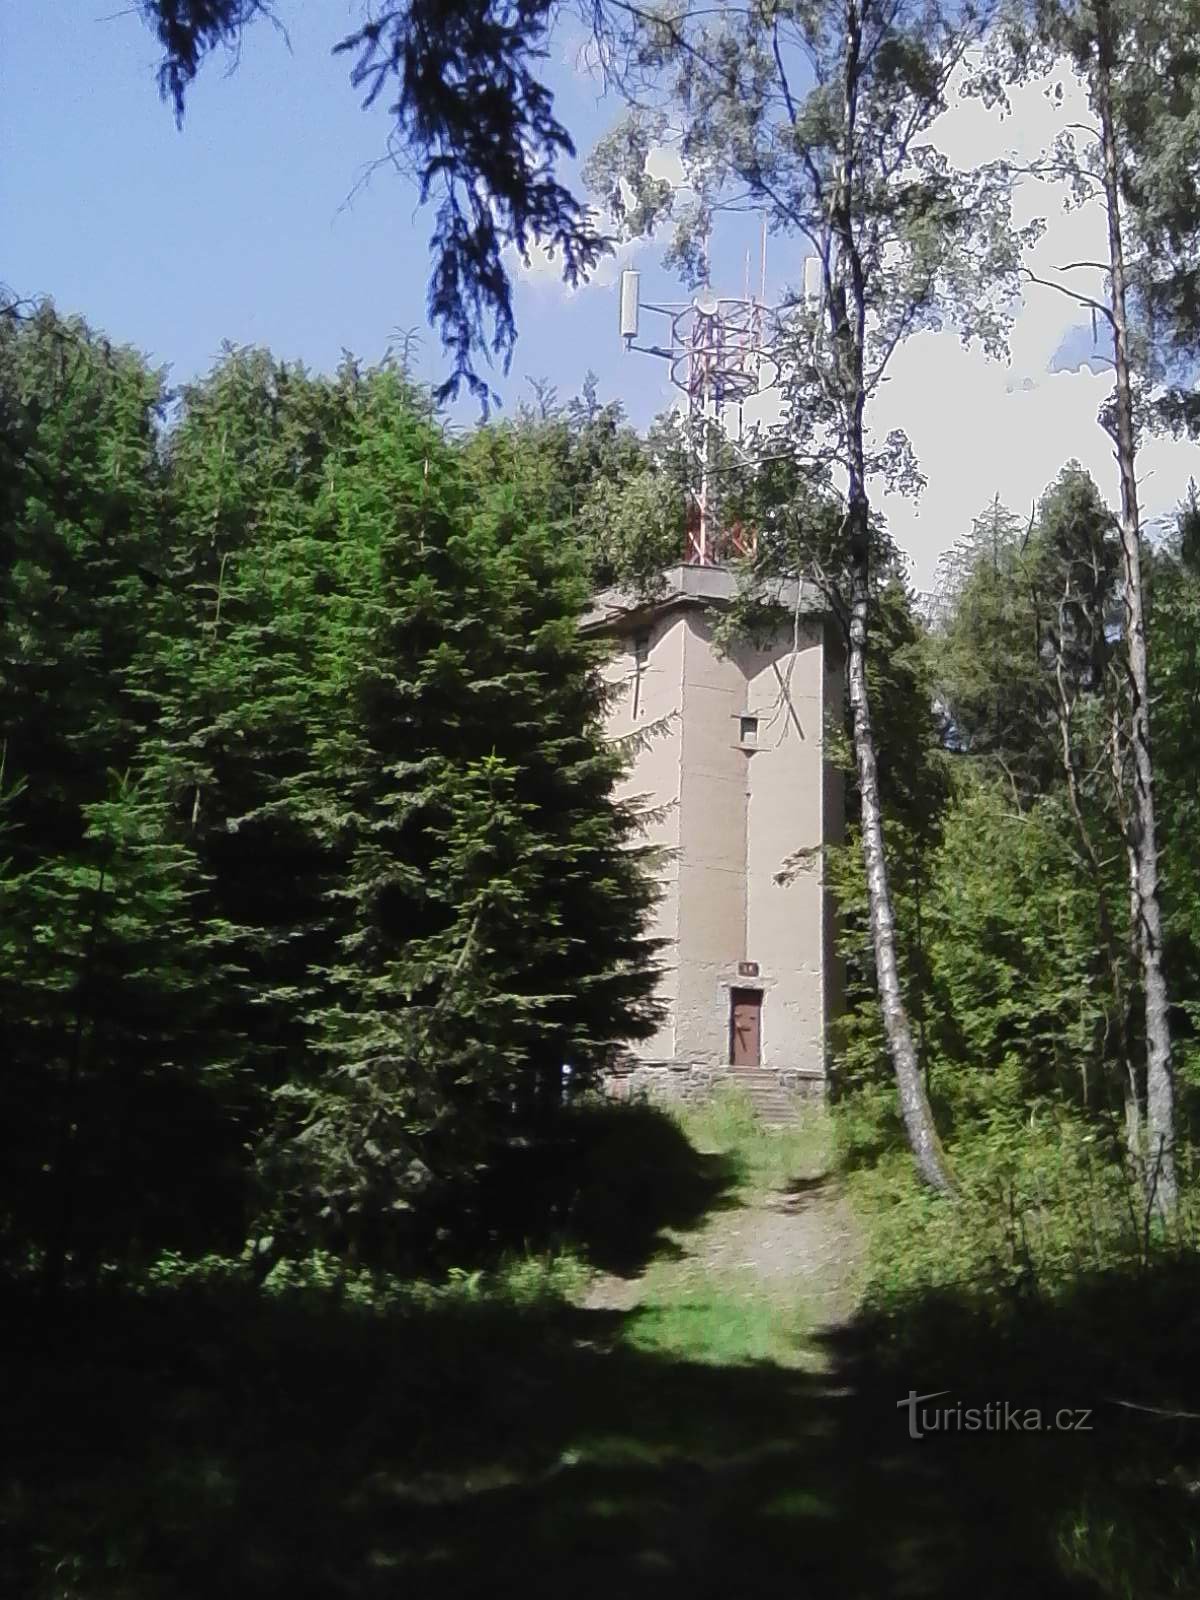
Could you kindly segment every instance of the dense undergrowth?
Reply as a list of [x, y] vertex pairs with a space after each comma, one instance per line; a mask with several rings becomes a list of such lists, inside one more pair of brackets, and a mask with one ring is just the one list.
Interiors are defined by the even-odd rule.
[[999, 1297], [1025, 1291], [1048, 1295], [1087, 1272], [1112, 1269], [1147, 1270], [1158, 1260], [1200, 1249], [1200, 1208], [1194, 1151], [1187, 1145], [1180, 1150], [1181, 1202], [1168, 1223], [1160, 1217], [1130, 1165], [1119, 1128], [1085, 1120], [1068, 1105], [1048, 1097], [1029, 1103], [1003, 1098], [995, 1086], [970, 1117], [961, 1119], [950, 1147], [957, 1190], [953, 1203], [943, 1202], [914, 1181], [906, 1151], [887, 1141], [895, 1113], [886, 1086], [853, 1096], [836, 1117], [839, 1158], [848, 1171], [860, 1210], [872, 1219], [872, 1282], [880, 1303], [915, 1290], [961, 1286]]
[[[890, 1135], [891, 1107], [882, 1091], [852, 1094], [835, 1117], [839, 1157], [867, 1235], [869, 1272], [859, 1332], [877, 1364], [895, 1374], [898, 1394], [931, 1395], [925, 1414], [950, 1411], [937, 1438], [914, 1442], [914, 1449], [935, 1448], [1002, 1502], [1020, 1479], [1038, 1487], [1037, 1525], [1056, 1569], [1079, 1586], [1075, 1592], [1132, 1599], [1200, 1593], [1200, 1390], [1194, 1357], [1200, 1345], [1200, 1196], [1192, 1148], [1180, 1151], [1180, 1206], [1168, 1224], [1154, 1214], [1118, 1135], [1058, 1100], [1023, 1103], [993, 1083], [988, 1106], [960, 1119], [949, 1151], [958, 1189], [953, 1201], [922, 1190]], [[966, 1424], [964, 1414], [990, 1406], [995, 1420]], [[1068, 1430], [1055, 1420], [1069, 1410], [1075, 1419]]]

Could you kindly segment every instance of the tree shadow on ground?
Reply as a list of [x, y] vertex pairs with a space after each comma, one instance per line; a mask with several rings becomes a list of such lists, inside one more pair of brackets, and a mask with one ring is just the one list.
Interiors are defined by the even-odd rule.
[[828, 1192], [833, 1182], [828, 1172], [821, 1172], [814, 1175], [797, 1176], [787, 1181], [782, 1187], [781, 1192], [793, 1201], [798, 1201], [811, 1196], [816, 1196]]
[[566, 1110], [548, 1138], [512, 1145], [497, 1153], [478, 1196], [478, 1212], [487, 1225], [476, 1241], [475, 1254], [481, 1261], [515, 1248], [542, 1250], [565, 1242], [595, 1268], [622, 1276], [635, 1277], [653, 1258], [681, 1253], [666, 1231], [695, 1229], [713, 1211], [738, 1206], [739, 1168], [728, 1155], [698, 1152], [675, 1119], [650, 1103], [586, 1100]]
[[[974, 1600], [994, 1596], [1193, 1596], [1200, 1591], [1194, 1530], [1200, 1497], [1199, 1367], [1200, 1271], [1190, 1257], [1138, 1274], [1095, 1275], [1054, 1299], [999, 1300], [970, 1288], [923, 1294], [819, 1336], [823, 1365], [711, 1364], [657, 1348], [643, 1315], [462, 1290], [374, 1312], [311, 1290], [271, 1297], [247, 1281], [183, 1282], [145, 1292], [66, 1298], [52, 1332], [16, 1293], [0, 1310], [10, 1349], [0, 1373], [0, 1594], [61, 1600], [206, 1600], [227, 1597], [458, 1600], [497, 1595], [750, 1600], [784, 1593], [799, 1600]], [[695, 1151], [675, 1123], [651, 1108], [579, 1108], [550, 1146], [517, 1148], [496, 1175], [489, 1249], [568, 1240], [597, 1266], [633, 1274], [712, 1210], [739, 1204], [736, 1165]], [[802, 1205], [828, 1180], [812, 1177], [784, 1187]], [[908, 1395], [930, 1396], [913, 1419]], [[956, 1420], [928, 1428], [931, 1410]]]
[[[768, 1364], [717, 1367], [638, 1347], [637, 1315], [462, 1299], [382, 1315], [225, 1289], [175, 1291], [78, 1306], [51, 1342], [30, 1336], [5, 1366], [2, 1590], [11, 1596], [87, 1595], [90, 1600], [208, 1600], [212, 1597], [463, 1597], [485, 1596], [810, 1597], [816, 1600], [1194, 1594], [1182, 1581], [1196, 1508], [1197, 1424], [1113, 1406], [1111, 1398], [1195, 1412], [1196, 1271], [1182, 1268], [1140, 1282], [1098, 1279], [1062, 1302], [997, 1318], [964, 1296], [914, 1299], [900, 1326], [863, 1321], [825, 1336], [828, 1370], [821, 1375]], [[941, 1431], [912, 1439], [902, 1401], [908, 1392], [950, 1391], [934, 1404], [1090, 1409], [1091, 1431]], [[1063, 1554], [1082, 1518], [1099, 1553], [1070, 1570]], [[1146, 1311], [1160, 1329], [1147, 1348], [1125, 1343]]]

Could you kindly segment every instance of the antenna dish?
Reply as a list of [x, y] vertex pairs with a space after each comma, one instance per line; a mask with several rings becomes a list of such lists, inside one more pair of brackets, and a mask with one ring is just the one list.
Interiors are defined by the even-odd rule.
[[693, 303], [697, 312], [704, 316], [715, 316], [719, 308], [719, 300], [710, 288], [706, 287], [696, 295]]

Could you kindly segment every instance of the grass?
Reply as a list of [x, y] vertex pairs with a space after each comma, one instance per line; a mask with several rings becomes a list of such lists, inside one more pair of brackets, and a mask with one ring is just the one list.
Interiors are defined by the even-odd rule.
[[[822, 1125], [766, 1135], [731, 1101], [675, 1121], [645, 1108], [595, 1108], [569, 1149], [521, 1170], [534, 1203], [528, 1246], [420, 1285], [352, 1275], [327, 1258], [294, 1265], [265, 1290], [229, 1266], [170, 1263], [140, 1290], [69, 1302], [49, 1330], [15, 1294], [0, 1310], [9, 1347], [0, 1376], [0, 1590], [21, 1600], [326, 1600], [469, 1600], [501, 1594], [631, 1600], [761, 1600], [784, 1593], [806, 1600], [991, 1600], [1016, 1594], [1096, 1600], [1184, 1600], [1196, 1584], [1196, 1424], [1112, 1407], [1106, 1395], [1193, 1409], [1200, 1283], [1188, 1262], [1158, 1260], [1134, 1279], [1124, 1268], [1026, 1299], [911, 1277], [877, 1280], [875, 1310], [837, 1333], [817, 1334], [790, 1292], [746, 1288], [739, 1272], [700, 1270], [690, 1257], [774, 1187], [810, 1193], [824, 1161]], [[1094, 1407], [1097, 1425], [1090, 1435], [948, 1434], [912, 1441], [897, 1403], [910, 1390]], [[585, 1274], [643, 1275], [633, 1311], [580, 1307]], [[800, 1336], [824, 1349], [823, 1372], [787, 1361], [788, 1341]], [[918, 1254], [944, 1236], [911, 1231], [906, 1246]]]
[[792, 1364], [811, 1331], [811, 1321], [802, 1305], [789, 1303], [747, 1284], [746, 1276], [697, 1274], [683, 1281], [663, 1274], [651, 1275], [643, 1302], [631, 1316], [626, 1336], [632, 1347], [720, 1365], [730, 1365], [740, 1362], [771, 1362]]
[[710, 1102], [685, 1108], [679, 1113], [678, 1121], [689, 1142], [698, 1150], [720, 1154], [729, 1163], [736, 1192], [743, 1202], [802, 1179], [814, 1179], [827, 1171], [832, 1157], [831, 1126], [823, 1105], [812, 1105], [798, 1126], [769, 1130], [757, 1120], [750, 1099], [733, 1086], [725, 1086]]
[[[791, 1290], [765, 1288], [749, 1261], [733, 1269], [705, 1259], [705, 1232], [691, 1236], [679, 1231], [668, 1236], [673, 1249], [688, 1254], [659, 1256], [642, 1276], [638, 1303], [631, 1315], [625, 1336], [634, 1348], [720, 1365], [770, 1361], [787, 1367], [810, 1355], [813, 1320], [809, 1307]], [[818, 1107], [796, 1128], [767, 1129], [758, 1121], [749, 1098], [729, 1085], [707, 1103], [682, 1108], [675, 1117], [693, 1149], [722, 1160], [730, 1178], [725, 1204], [747, 1212], [771, 1195], [817, 1179], [827, 1168], [830, 1146], [828, 1121]]]

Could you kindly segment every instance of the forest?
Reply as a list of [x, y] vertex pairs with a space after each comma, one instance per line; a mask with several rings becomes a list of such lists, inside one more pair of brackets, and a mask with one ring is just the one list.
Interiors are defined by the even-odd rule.
[[[423, 0], [345, 40], [370, 99], [398, 80], [397, 127], [446, 179], [429, 304], [453, 363], [441, 387], [416, 380], [405, 344], [325, 374], [234, 344], [183, 385], [75, 312], [5, 294], [0, 317], [0, 1281], [6, 1331], [0, 1565], [6, 1593], [57, 1600], [163, 1600], [204, 1595], [742, 1594], [1183, 1597], [1200, 1593], [1200, 1400], [1194, 1368], [1200, 1309], [1200, 490], [1181, 480], [1174, 517], [1154, 527], [1139, 509], [1139, 449], [1156, 432], [1194, 438], [1200, 227], [1200, 13], [1093, 1], [992, 12], [860, 1], [772, 10], [596, 8], [590, 19], [627, 107], [585, 168], [626, 237], [668, 234], [673, 265], [703, 283], [711, 217], [746, 190], [770, 227], [813, 247], [818, 287], [786, 308], [778, 417], [735, 441], [698, 438], [676, 411], [639, 431], [593, 375], [463, 427], [446, 410], [458, 385], [487, 400], [477, 364], [489, 315], [494, 355], [516, 340], [503, 247], [554, 237], [570, 277], [602, 254], [586, 214], [535, 158], [570, 146], [530, 72], [551, 21], [547, 8], [448, 8], [464, 27], [432, 36]], [[723, 633], [727, 647], [781, 625], [779, 578], [815, 584], [846, 650], [846, 702], [823, 736], [847, 783], [847, 830], [819, 863], [836, 897], [846, 1002], [829, 1044], [829, 1099], [774, 1131], [735, 1093], [680, 1110], [605, 1096], [606, 1069], [656, 1026], [663, 946], [649, 935], [658, 864], [624, 783], [635, 749], [606, 735], [606, 646], [579, 627], [596, 591], [614, 584], [647, 600], [683, 550], [698, 448], [720, 484], [720, 518], [756, 532]], [[1014, 168], [951, 169], [930, 135], [968, 65], [966, 92], [994, 110], [1035, 74], [1074, 67], [1093, 120], [1064, 126], [1042, 162], [1104, 216], [1108, 254], [1053, 284], [1098, 321], [1109, 350], [1114, 497], [1068, 459], [1030, 510], [984, 493], [971, 527], [947, 530], [936, 595], [918, 595], [879, 505], [882, 487], [918, 490], [921, 469], [904, 434], [872, 432], [872, 407], [906, 338], [949, 325], [1001, 358], [1038, 226], [1013, 224]], [[166, 52], [161, 83], [179, 114], [204, 57], [270, 6], [143, 6]], [[647, 148], [675, 139], [687, 194], [647, 173]], [[925, 1438], [903, 1407], [942, 1396], [958, 1421]], [[492, 79], [504, 89], [468, 128], [458, 91]], [[1025, 1426], [960, 1420], [1017, 1406]]]

